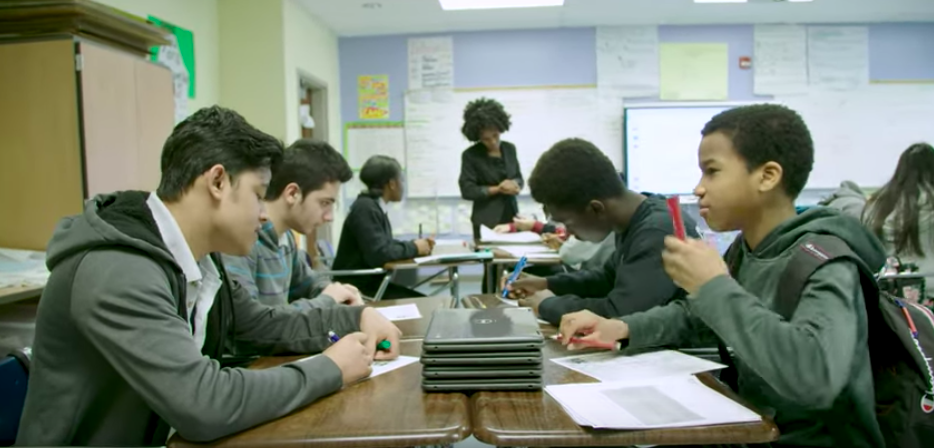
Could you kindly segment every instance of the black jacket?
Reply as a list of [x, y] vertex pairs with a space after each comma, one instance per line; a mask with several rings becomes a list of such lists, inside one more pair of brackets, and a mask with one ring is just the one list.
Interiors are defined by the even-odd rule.
[[[361, 193], [353, 204], [343, 226], [336, 256], [333, 265], [333, 270], [353, 270], [379, 268], [390, 262], [415, 258], [418, 253], [416, 245], [411, 241], [398, 241], [393, 238], [391, 223], [379, 204], [379, 198], [367, 193]], [[338, 278], [342, 281], [355, 285], [362, 290], [370, 286], [379, 287], [382, 275]]]
[[518, 212], [518, 206], [516, 197], [507, 195], [488, 195], [488, 188], [499, 184], [503, 181], [509, 179], [513, 180], [519, 185], [520, 189], [524, 187], [524, 181], [517, 157], [516, 147], [511, 143], [503, 141], [501, 145], [502, 159], [488, 157], [486, 148], [482, 143], [478, 143], [465, 150], [462, 154], [461, 170], [459, 180], [459, 185], [462, 198], [473, 202], [471, 219], [476, 237], [480, 224], [491, 228], [497, 225], [511, 222], [513, 218]]

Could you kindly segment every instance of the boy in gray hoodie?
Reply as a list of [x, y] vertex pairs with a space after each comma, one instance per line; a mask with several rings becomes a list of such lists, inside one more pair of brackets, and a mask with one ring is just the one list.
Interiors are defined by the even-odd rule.
[[[171, 426], [187, 440], [202, 442], [219, 438], [287, 414], [370, 374], [373, 359], [397, 357], [399, 330], [376, 311], [354, 307], [302, 309], [269, 307], [251, 299], [246, 291], [227, 277], [219, 253], [248, 254], [264, 213], [262, 201], [269, 183], [270, 169], [282, 158], [282, 143], [250, 126], [239, 114], [216, 106], [201, 110], [177, 125], [163, 147], [161, 181], [156, 193], [132, 191], [99, 196], [88, 202], [84, 214], [62, 220], [49, 243], [47, 265], [52, 272], [39, 305], [28, 392], [16, 443], [25, 446], [163, 446]], [[228, 341], [246, 341], [271, 351], [309, 353], [324, 351], [323, 355], [263, 371], [221, 367], [218, 361]], [[393, 349], [376, 354], [376, 343], [388, 339]], [[344, 337], [332, 345], [328, 336], [330, 330]]]
[[857, 264], [849, 259], [831, 262], [818, 269], [804, 285], [797, 309], [789, 321], [773, 311], [782, 274], [794, 253], [804, 250], [809, 235], [831, 234], [845, 241], [872, 273], [880, 269], [886, 257], [879, 241], [857, 222], [831, 208], [818, 207], [797, 216], [793, 201], [805, 186], [813, 164], [813, 144], [809, 131], [798, 114], [780, 105], [755, 105], [728, 110], [713, 118], [704, 128], [698, 156], [702, 177], [694, 192], [698, 196], [701, 215], [715, 231], [742, 230], [735, 279], [716, 250], [700, 240], [666, 238], [663, 258], [666, 270], [676, 284], [688, 292], [689, 297], [640, 313], [609, 320], [584, 311], [563, 316], [560, 331], [567, 341], [571, 335], [588, 334], [585, 338], [620, 343], [632, 349], [668, 346], [683, 346], [716, 336], [735, 351], [739, 395], [764, 412], [771, 414], [782, 435], [774, 447], [880, 447], [885, 445], [876, 419], [873, 380], [869, 355], [867, 313]]

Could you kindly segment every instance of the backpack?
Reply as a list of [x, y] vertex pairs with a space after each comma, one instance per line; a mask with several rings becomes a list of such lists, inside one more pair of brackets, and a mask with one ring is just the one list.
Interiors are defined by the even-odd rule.
[[[826, 263], [846, 259], [852, 260], [858, 267], [867, 312], [869, 331], [869, 348], [875, 393], [876, 417], [888, 448], [906, 448], [928, 446], [934, 441], [934, 363], [928, 354], [934, 356], [934, 314], [931, 310], [911, 301], [898, 297], [879, 287], [875, 275], [841, 238], [831, 235], [818, 234], [806, 237], [799, 245], [782, 274], [774, 311], [786, 320], [790, 320], [796, 309], [806, 283], [811, 275]], [[740, 234], [726, 252], [725, 259], [734, 278], [741, 261], [743, 239]], [[735, 367], [726, 348], [721, 342], [719, 349], [722, 361], [730, 367], [720, 379], [735, 388]]]

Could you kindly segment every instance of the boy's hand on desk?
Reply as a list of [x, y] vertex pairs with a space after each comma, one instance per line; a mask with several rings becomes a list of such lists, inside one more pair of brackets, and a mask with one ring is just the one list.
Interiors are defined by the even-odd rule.
[[[360, 330], [368, 336], [367, 344], [367, 351], [371, 354], [375, 354], [375, 359], [380, 360], [396, 359], [399, 356], [401, 332], [395, 325], [379, 312], [373, 308], [365, 308], [361, 316], [360, 323]], [[390, 345], [389, 350], [381, 350], [377, 351], [377, 344], [383, 341], [388, 341]]]
[[509, 293], [509, 297], [513, 299], [517, 299], [531, 295], [548, 288], [547, 279], [541, 277], [525, 274], [520, 274], [519, 278], [510, 285], [505, 285], [511, 273], [506, 272], [501, 282], [501, 289], [506, 289]]
[[589, 344], [571, 343], [572, 339], [603, 344], [614, 344], [620, 340], [629, 338], [629, 326], [621, 320], [609, 319], [599, 316], [590, 311], [585, 311], [566, 314], [562, 317], [559, 329], [561, 343], [572, 350], [576, 350], [590, 347]]
[[365, 333], [357, 332], [346, 335], [343, 337], [322, 353], [329, 358], [337, 365], [341, 372], [343, 385], [349, 385], [359, 380], [368, 377], [372, 371], [373, 354], [367, 349], [368, 337]]
[[665, 270], [675, 284], [688, 292], [689, 296], [694, 296], [704, 284], [721, 275], [729, 275], [729, 271], [725, 263], [716, 249], [708, 245], [703, 240], [689, 239], [684, 241], [669, 235], [665, 240], [665, 249], [662, 255]]
[[426, 256], [431, 254], [433, 246], [433, 242], [429, 239], [419, 239], [414, 241], [418, 251], [418, 255], [422, 256]]
[[535, 225], [536, 220], [532, 219], [526, 219], [516, 217], [518, 218], [514, 218], [513, 223], [517, 231], [532, 231]]
[[350, 285], [334, 282], [327, 286], [322, 293], [327, 295], [334, 299], [339, 304], [354, 306], [362, 306], [364, 303], [358, 289]]
[[531, 308], [537, 317], [539, 314], [539, 307], [542, 302], [547, 299], [555, 296], [555, 294], [549, 290], [545, 289], [529, 296], [527, 296], [518, 300], [518, 305], [521, 307], [526, 307]]
[[512, 228], [511, 224], [501, 224], [494, 227], [493, 231], [496, 233], [502, 234], [506, 234], [511, 233]]
[[560, 250], [564, 242], [559, 235], [553, 233], [550, 233], [542, 235], [542, 240], [544, 244], [553, 250]]

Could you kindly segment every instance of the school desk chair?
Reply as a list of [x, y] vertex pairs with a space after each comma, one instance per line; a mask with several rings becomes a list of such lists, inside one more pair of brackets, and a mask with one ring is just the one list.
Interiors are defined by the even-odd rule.
[[0, 397], [4, 397], [0, 402], [0, 446], [12, 446], [15, 441], [21, 416], [25, 402], [28, 378], [29, 361], [24, 352], [18, 350], [0, 360]]
[[[364, 300], [369, 301], [380, 301], [384, 295], [394, 275], [394, 272], [388, 272], [382, 268], [351, 270], [332, 270], [333, 262], [336, 256], [333, 247], [326, 239], [321, 239], [316, 242], [316, 246], [319, 254], [317, 258], [326, 269], [327, 274], [334, 277], [354, 277], [378, 275], [383, 275], [383, 279], [377, 292], [372, 298], [363, 296]], [[312, 261], [309, 257], [308, 261], [309, 265], [313, 266]]]

